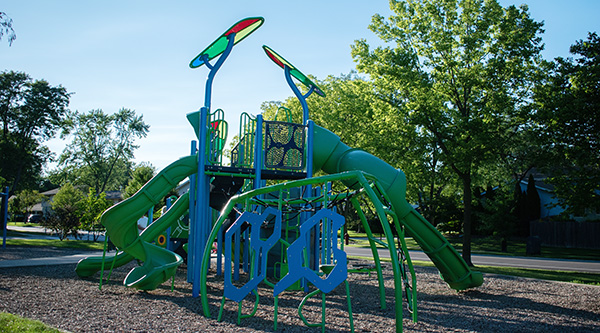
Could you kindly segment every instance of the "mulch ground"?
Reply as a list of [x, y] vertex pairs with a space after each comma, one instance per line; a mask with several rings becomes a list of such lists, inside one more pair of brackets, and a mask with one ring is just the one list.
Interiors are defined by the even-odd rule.
[[[191, 297], [192, 285], [187, 282], [187, 272], [183, 267], [177, 271], [172, 292], [170, 283], [165, 283], [155, 290], [147, 292], [129, 289], [121, 285], [125, 275], [137, 264], [133, 262], [115, 270], [110, 278], [99, 291], [99, 275], [81, 280], [74, 272], [75, 265], [64, 265], [8, 268], [0, 270], [0, 310], [41, 321], [51, 326], [70, 332], [216, 332], [273, 332], [274, 302], [271, 290], [262, 285], [259, 289], [259, 305], [254, 317], [242, 319], [237, 325], [237, 302], [225, 301], [222, 322], [216, 319], [222, 297], [223, 279], [210, 274], [208, 288], [211, 318], [204, 317], [200, 299]], [[403, 325], [406, 332], [562, 332], [567, 331], [600, 332], [600, 287], [485, 274], [484, 285], [474, 290], [457, 292], [449, 288], [440, 278], [436, 268], [416, 267], [418, 286], [418, 323], [413, 323], [405, 307]], [[349, 280], [355, 331], [360, 332], [395, 332], [393, 280], [391, 270], [386, 270], [384, 276], [386, 288], [386, 310], [380, 308], [376, 275], [349, 274]], [[305, 293], [286, 291], [280, 295], [277, 331], [290, 332], [320, 331], [320, 328], [307, 328], [298, 316], [298, 307]], [[342, 285], [327, 295], [326, 327], [329, 332], [344, 332], [350, 330], [345, 293]], [[0, 253], [0, 260], [69, 255], [83, 252], [79, 250], [10, 247]], [[320, 320], [320, 297], [314, 297], [304, 307], [303, 313], [311, 323]], [[250, 295], [242, 303], [243, 313], [248, 315], [251, 311], [256, 296]]]

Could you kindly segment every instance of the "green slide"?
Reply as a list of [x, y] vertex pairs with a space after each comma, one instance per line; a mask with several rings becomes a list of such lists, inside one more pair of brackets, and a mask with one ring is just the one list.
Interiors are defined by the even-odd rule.
[[[189, 206], [189, 193], [186, 193], [179, 198], [167, 212], [167, 213], [148, 226], [140, 235], [141, 239], [146, 242], [151, 242], [166, 229], [174, 225], [182, 215], [186, 214]], [[114, 255], [104, 256], [106, 257], [98, 256], [88, 257], [79, 261], [76, 267], [76, 273], [81, 277], [88, 277], [93, 275], [102, 269], [102, 263], [105, 263], [104, 267], [106, 268], [112, 266], [115, 268], [126, 264], [136, 258], [125, 252], [121, 252], [116, 255], [116, 260]]]
[[[129, 256], [142, 261], [143, 265], [132, 269], [125, 279], [124, 284], [129, 287], [145, 290], [152, 290], [173, 276], [177, 268], [183, 261], [180, 256], [159, 246], [149, 243], [156, 237], [174, 223], [188, 208], [189, 197], [187, 195], [180, 197], [165, 215], [153, 223], [140, 234], [138, 235], [137, 220], [142, 216], [181, 181], [190, 175], [197, 172], [197, 156], [191, 155], [180, 159], [167, 166], [140, 189], [136, 194], [105, 211], [101, 218], [101, 222], [106, 228], [106, 233], [115, 246], [127, 254], [120, 258], [119, 263], [123, 263]], [[83, 266], [78, 270], [87, 275], [97, 263], [98, 259], [91, 259], [86, 262], [84, 258], [79, 264]]]
[[483, 282], [482, 274], [471, 270], [459, 254], [436, 229], [417, 212], [412, 207], [406, 200], [405, 196], [406, 190], [406, 180], [403, 172], [394, 168], [380, 159], [364, 151], [352, 148], [341, 142], [340, 138], [329, 130], [315, 125], [313, 141], [315, 143], [313, 153], [314, 170], [322, 170], [327, 173], [332, 174], [348, 171], [357, 170], [369, 173], [376, 177], [387, 193], [393, 206], [394, 210], [401, 222], [436, 266], [440, 272], [444, 281], [448, 283], [450, 287], [456, 290], [462, 290], [480, 286]]
[[84, 258], [79, 261], [76, 267], [75, 271], [79, 277], [87, 277], [92, 276], [102, 269], [103, 260], [105, 264], [104, 268], [109, 268], [114, 260], [114, 268], [123, 266], [135, 258], [124, 252], [119, 252], [116, 256], [116, 260], [114, 255], [108, 255], [103, 258], [102, 256], [93, 256]]

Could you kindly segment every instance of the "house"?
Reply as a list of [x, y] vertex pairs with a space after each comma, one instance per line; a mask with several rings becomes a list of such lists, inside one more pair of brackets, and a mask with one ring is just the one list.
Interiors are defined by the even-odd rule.
[[45, 217], [49, 216], [52, 212], [51, 204], [55, 195], [57, 194], [60, 188], [55, 189], [40, 193], [41, 194], [45, 196], [45, 197], [41, 202], [34, 205], [31, 210], [32, 214], [39, 215]]
[[[533, 172], [533, 178], [535, 183], [535, 187], [538, 192], [540, 199], [541, 212], [540, 217], [542, 219], [547, 219], [553, 216], [557, 216], [564, 212], [566, 207], [561, 206], [558, 199], [554, 193], [554, 186], [545, 182], [547, 178], [545, 175]], [[590, 210], [586, 216], [572, 216], [571, 219], [576, 221], [595, 220], [600, 220], [600, 213]], [[529, 183], [528, 178], [521, 181], [520, 185], [523, 192], [526, 192]]]
[[[60, 189], [59, 188], [40, 193], [46, 197], [40, 202], [34, 205], [31, 210], [32, 214], [36, 215], [40, 215], [44, 217], [48, 217], [52, 212], [52, 205], [53, 199]], [[106, 191], [106, 199], [110, 201], [113, 205], [123, 200], [122, 193], [119, 191]]]

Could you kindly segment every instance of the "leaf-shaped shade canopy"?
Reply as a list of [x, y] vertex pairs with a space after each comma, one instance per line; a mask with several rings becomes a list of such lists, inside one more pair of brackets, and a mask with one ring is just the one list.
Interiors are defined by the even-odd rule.
[[314, 92], [323, 97], [325, 97], [325, 93], [313, 82], [305, 75], [301, 72], [294, 66], [284, 58], [278, 54], [269, 47], [263, 44], [263, 48], [269, 58], [279, 66], [282, 68], [289, 67], [291, 76], [295, 78], [303, 84], [308, 88], [314, 87]]
[[252, 17], [241, 20], [232, 26], [190, 62], [190, 68], [196, 68], [202, 66], [207, 61], [211, 60], [224, 52], [228, 44], [228, 36], [235, 33], [234, 45], [238, 43], [257, 29], [263, 24], [265, 18], [259, 17]]

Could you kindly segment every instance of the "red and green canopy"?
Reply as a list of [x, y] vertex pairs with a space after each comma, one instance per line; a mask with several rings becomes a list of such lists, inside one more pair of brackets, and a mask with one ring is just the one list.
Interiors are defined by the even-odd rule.
[[266, 45], [263, 45], [263, 48], [270, 59], [282, 68], [288, 67], [290, 70], [290, 75], [294, 77], [308, 88], [314, 87], [314, 92], [323, 97], [325, 97], [325, 93], [313, 82], [305, 75], [289, 62]]
[[244, 19], [236, 23], [218, 38], [191, 61], [189, 66], [192, 68], [196, 68], [201, 66], [207, 61], [211, 60], [224, 52], [228, 44], [228, 36], [235, 33], [234, 41], [234, 45], [242, 40], [261, 26], [265, 19], [261, 17], [253, 17]]

